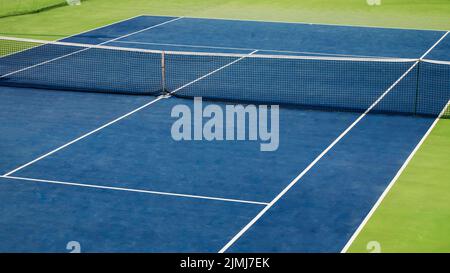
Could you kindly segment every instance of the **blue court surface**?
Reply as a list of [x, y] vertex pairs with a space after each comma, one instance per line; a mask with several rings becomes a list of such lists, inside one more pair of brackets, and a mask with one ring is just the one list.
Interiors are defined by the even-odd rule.
[[[94, 62], [99, 60], [89, 51], [66, 51], [69, 56], [50, 62], [59, 64], [51, 71], [44, 65], [25, 70], [32, 75], [36, 70], [41, 77], [27, 79], [37, 87], [19, 86], [19, 78], [9, 77], [0, 92], [0, 252], [68, 252], [67, 244], [72, 241], [79, 242], [82, 252], [339, 252], [343, 250], [372, 208], [429, 129], [450, 98], [449, 92], [427, 103], [425, 95], [411, 96], [407, 93], [416, 77], [394, 84], [420, 58], [450, 61], [450, 37], [447, 32], [285, 23], [155, 16], [140, 16], [67, 38], [63, 42], [143, 49], [211, 53], [372, 58], [400, 58], [406, 61], [388, 65], [381, 61], [366, 66], [347, 63], [341, 68], [339, 78], [318, 60], [301, 62], [303, 77], [291, 71], [295, 64], [285, 60], [226, 57], [211, 61], [207, 55], [186, 61], [167, 58], [168, 73], [180, 75], [167, 82], [168, 89], [179, 89], [180, 96], [168, 97], [46, 90], [52, 85], [60, 89], [67, 89], [55, 81], [64, 76], [76, 91], [88, 91], [96, 82], [77, 82], [77, 63], [71, 57], [77, 55]], [[259, 141], [175, 141], [170, 134], [175, 119], [171, 115], [172, 108], [178, 105], [193, 107], [193, 93], [214, 99], [203, 101], [204, 106], [215, 104], [223, 107], [234, 98], [268, 104], [280, 104], [279, 149], [261, 153]], [[139, 91], [149, 87], [158, 92], [159, 80], [142, 80], [159, 69], [159, 59], [155, 57], [145, 69], [131, 65], [118, 71], [126, 80], [119, 81], [117, 89]], [[295, 107], [297, 96], [278, 97], [279, 89], [307, 88], [311, 83], [318, 93], [326, 86], [341, 92], [310, 97], [306, 104], [349, 111], [325, 111], [311, 107]], [[0, 64], [20, 54], [28, 61], [40, 63], [53, 57], [36, 54], [39, 47], [0, 58]], [[102, 77], [105, 85], [118, 80], [108, 74], [112, 68], [100, 64], [95, 71], [85, 71], [86, 75], [96, 73]], [[279, 73], [286, 76], [287, 81], [273, 83], [274, 67], [281, 67]], [[358, 78], [374, 71], [379, 75], [366, 82]], [[98, 62], [121, 62], [114, 54]], [[410, 106], [409, 101], [422, 99], [423, 104]], [[213, 86], [215, 94], [207, 94], [207, 86]], [[311, 80], [294, 84], [296, 77]], [[311, 94], [295, 93], [302, 98]]]

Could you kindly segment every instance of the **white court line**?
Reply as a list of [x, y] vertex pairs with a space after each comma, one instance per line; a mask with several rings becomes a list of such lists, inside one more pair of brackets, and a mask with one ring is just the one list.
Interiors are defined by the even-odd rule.
[[391, 181], [387, 187], [374, 205], [361, 223], [341, 251], [341, 253], [346, 253], [354, 241], [368, 222], [372, 216], [381, 204], [384, 199], [387, 195], [398, 179], [404, 171], [419, 149], [425, 141], [432, 131], [438, 122], [440, 118], [444, 114], [447, 107], [450, 107], [450, 99], [438, 117], [434, 121], [420, 141], [408, 157], [395, 176]]
[[232, 65], [237, 62], [238, 62], [247, 57], [257, 52], [257, 50], [254, 50], [254, 51], [250, 53], [246, 56], [243, 56], [221, 67], [213, 71], [208, 73], [203, 76], [180, 87], [170, 92], [169, 95], [171, 95], [186, 87], [191, 85], [213, 74], [227, 67]]
[[[229, 249], [237, 240], [259, 220], [265, 213], [287, 193], [294, 185], [316, 165], [319, 160], [324, 156], [343, 138], [375, 107], [400, 81], [408, 75], [410, 71], [418, 65], [419, 61], [417, 61], [396, 81], [363, 113], [323, 151], [292, 181], [265, 207], [245, 226], [221, 249], [220, 248], [219, 253], [223, 253]], [[424, 58], [450, 33], [446, 32], [431, 48], [424, 53], [420, 60]]]
[[[1, 76], [0, 78], [2, 78], [10, 76], [30, 69], [47, 64], [48, 63], [52, 62], [71, 56], [88, 50], [92, 48], [83, 48], [85, 49], [78, 50], [71, 53], [60, 56], [40, 63], [20, 69]], [[177, 17], [177, 18], [155, 25], [134, 32], [108, 40], [104, 42], [95, 45], [104, 45], [108, 43], [116, 41], [120, 39], [126, 38], [133, 35], [164, 25], [181, 19], [184, 17]], [[51, 44], [50, 40], [48, 44]]]
[[[99, 131], [127, 117], [139, 111], [160, 100], [169, 96], [160, 96], [154, 100], [137, 108], [132, 111], [109, 122], [96, 129], [89, 132], [61, 146], [33, 160], [11, 171], [7, 172], [4, 176], [9, 176], [14, 173], [43, 159], [71, 145]], [[227, 67], [241, 60], [246, 57], [242, 57], [221, 67], [207, 74], [184, 85], [172, 91], [169, 95], [174, 93], [186, 87]], [[255, 51], [247, 55], [255, 53]]]
[[268, 205], [264, 202], [253, 201], [238, 199], [224, 198], [207, 196], [199, 195], [183, 194], [177, 193], [146, 190], [127, 188], [118, 187], [106, 186], [91, 184], [79, 183], [60, 181], [41, 179], [2, 175], [0, 178], [4, 178], [25, 181], [42, 183], [53, 184], [82, 187], [101, 189], [120, 191], [133, 192], [149, 194], [170, 196], [187, 198], [200, 199], [219, 201], [227, 202], [240, 203], [252, 204], [259, 205]]
[[[134, 16], [117, 21], [104, 25], [90, 29], [62, 38], [56, 41], [60, 41], [66, 39], [72, 38], [79, 35], [84, 34], [97, 30], [108, 27], [113, 26], [117, 24], [132, 20], [144, 16], [142, 15], [138, 15]], [[156, 17], [171, 17], [175, 18], [176, 17], [181, 17], [179, 16], [153, 16]]]
[[[359, 25], [344, 24], [321, 23], [316, 23], [296, 21], [297, 22], [287, 21], [280, 21], [274, 20], [268, 21], [260, 19], [236, 19], [232, 18], [210, 17], [194, 17], [185, 15], [184, 17], [188, 19], [205, 19], [214, 20], [237, 21], [249, 22], [270, 23], [276, 23], [297, 24], [302, 25], [331, 26], [344, 27], [367, 28], [387, 29], [390, 30], [407, 30], [420, 31], [441, 32], [445, 32], [449, 30], [429, 29], [425, 29], [405, 28], [391, 27], [381, 26]], [[158, 17], [175, 17], [172, 15], [160, 15], [142, 14], [139, 16]]]
[[3, 175], [4, 176], [8, 176], [30, 165], [51, 155], [87, 137], [113, 124], [137, 112], [162, 99], [162, 97], [159, 97], [139, 107], [130, 112], [111, 121], [75, 139], [49, 152], [23, 165]]
[[[158, 98], [146, 104], [108, 123], [75, 139], [58, 148], [51, 151], [50, 152], [39, 157], [34, 160], [27, 163], [5, 174], [5, 175], [9, 175], [14, 173], [52, 154], [71, 145], [76, 142], [104, 128], [109, 126], [114, 123], [127, 117], [143, 109], [157, 101], [161, 99]], [[141, 30], [122, 36], [118, 37], [112, 40], [104, 42], [102, 44], [110, 42], [114, 40], [121, 39], [156, 27], [178, 20], [183, 17], [179, 17]], [[59, 57], [52, 60], [46, 61], [40, 64], [34, 65], [25, 69], [23, 69], [1, 76], [0, 78], [6, 77], [12, 74], [14, 74], [31, 68], [40, 65], [78, 53], [88, 49], [83, 49], [64, 56]], [[132, 18], [124, 20], [130, 20]]]
[[[37, 48], [42, 46], [44, 45], [40, 43], [38, 44], [37, 45], [22, 49], [23, 50], [14, 51], [8, 54], [7, 54], [0, 56], [0, 60], [1, 59], [18, 54], [23, 52]], [[0, 36], [0, 39], [2, 39], [1, 37], [3, 36]]]
[[[99, 45], [75, 43], [63, 42], [51, 42], [40, 40], [19, 38], [3, 36], [0, 36], [0, 40], [23, 42], [30, 43], [39, 43], [49, 45], [54, 45], [87, 49], [94, 49], [111, 50], [121, 52], [134, 52], [148, 54], [182, 55], [193, 56], [231, 57], [238, 58], [242, 57], [251, 58], [274, 59], [306, 60], [316, 60], [335, 61], [372, 62], [414, 62], [420, 59], [393, 58], [391, 57], [355, 57], [356, 55], [352, 57], [338, 56], [322, 56], [290, 55], [273, 55], [263, 54], [235, 53], [199, 52], [179, 51], [159, 50], [136, 48], [123, 47], [119, 46]], [[259, 50], [253, 50], [257, 52]]]
[[392, 57], [381, 56], [365, 55], [353, 55], [347, 54], [325, 53], [318, 52], [296, 51], [283, 50], [265, 49], [246, 48], [234, 47], [222, 47], [218, 46], [196, 45], [181, 44], [161, 43], [141, 42], [127, 41], [115, 41], [115, 43], [133, 44], [152, 45], [164, 46], [183, 47], [197, 48], [212, 49], [238, 50], [259, 51], [263, 51], [280, 53], [297, 54], [309, 54], [314, 55], [333, 56], [354, 57], [361, 58], [359, 57], [366, 58], [382, 58], [391, 59]]
[[[93, 31], [98, 30], [102, 28], [112, 26], [116, 24], [125, 22], [129, 20], [136, 19], [136, 18], [144, 16], [145, 15], [137, 15], [132, 17], [121, 20], [108, 24], [94, 28], [64, 37], [60, 39], [56, 40], [57, 41], [61, 41], [65, 39], [67, 39], [83, 34]], [[6, 55], [0, 56], [0, 59], [5, 57], [20, 53], [25, 51], [40, 47], [45, 45], [46, 44], [42, 44], [35, 46], [14, 52]], [[168, 16], [154, 16], [157, 17], [170, 17]], [[50, 39], [49, 42], [51, 41]]]

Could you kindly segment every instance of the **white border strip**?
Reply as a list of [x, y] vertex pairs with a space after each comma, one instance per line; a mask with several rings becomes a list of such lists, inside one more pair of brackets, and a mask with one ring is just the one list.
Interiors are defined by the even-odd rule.
[[[280, 21], [275, 20], [269, 21], [264, 20], [260, 19], [238, 19], [232, 18], [210, 17], [195, 17], [186, 15], [185, 18], [190, 19], [205, 19], [214, 20], [237, 21], [251, 22], [268, 23], [281, 23], [292, 24], [307, 25], [330, 26], [345, 27], [368, 28], [386, 29], [397, 30], [423, 31], [438, 32], [444, 32], [449, 30], [444, 29], [440, 30], [441, 29], [423, 29], [405, 28], [401, 28], [381, 26], [359, 25], [343, 24], [321, 23], [304, 22]], [[160, 15], [142, 14], [139, 16], [158, 17], [173, 17], [173, 15]]]
[[[53, 42], [40, 40], [0, 36], [0, 40], [5, 40], [32, 43], [45, 43], [45, 45], [56, 45], [72, 47], [80, 47], [82, 49], [57, 58], [40, 63], [30, 67], [34, 67], [81, 52], [90, 49], [100, 49], [139, 53], [152, 54], [180, 55], [197, 56], [201, 56], [243, 58], [241, 57], [250, 58], [259, 58], [282, 59], [314, 60], [333, 61], [346, 61], [369, 62], [398, 62], [402, 63], [407, 62], [415, 62], [419, 59], [405, 58], [375, 57], [363, 57], [315, 56], [276, 55], [260, 54], [252, 54], [224, 53], [202, 52], [172, 51], [155, 50], [123, 47], [109, 46], [102, 44], [87, 44], [63, 42]], [[104, 42], [108, 43], [112, 41]], [[258, 49], [253, 51], [259, 51]]]
[[260, 205], [267, 205], [267, 203], [263, 202], [245, 200], [239, 199], [235, 199], [215, 197], [199, 195], [184, 194], [158, 191], [146, 190], [127, 188], [118, 187], [106, 186], [91, 184], [77, 183], [60, 181], [41, 179], [11, 176], [5, 176], [0, 176], [0, 178], [12, 179], [24, 181], [44, 183], [71, 186], [83, 187], [101, 189], [120, 191], [133, 192], [149, 194], [189, 198], [198, 199], [203, 199], [210, 200], [227, 202], [240, 203]]
[[450, 107], [450, 99], [438, 117], [434, 121], [425, 134], [422, 138], [408, 157], [395, 176], [391, 181], [377, 201], [353, 234], [341, 251], [341, 253], [346, 253], [357, 237], [368, 222], [396, 182], [406, 168], [417, 152], [422, 145], [430, 134], [447, 108]]
[[[219, 251], [219, 253], [223, 253], [229, 249], [236, 241], [258, 221], [263, 215], [285, 195], [295, 184], [315, 166], [318, 161], [324, 156], [343, 138], [375, 107], [403, 78], [407, 76], [412, 69], [418, 65], [419, 61], [417, 61], [396, 81], [361, 115], [346, 129], [324, 150], [293, 180], [265, 207], [245, 226], [224, 246]], [[429, 50], [424, 53], [421, 59], [425, 57], [432, 50], [447, 36], [449, 32], [446, 32]]]

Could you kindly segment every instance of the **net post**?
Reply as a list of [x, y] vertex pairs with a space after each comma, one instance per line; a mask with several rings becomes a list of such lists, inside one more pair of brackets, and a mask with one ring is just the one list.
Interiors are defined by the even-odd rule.
[[420, 85], [420, 68], [422, 61], [422, 59], [419, 59], [417, 63], [416, 88], [415, 93], [414, 108], [414, 112], [413, 110], [414, 115], [417, 115], [419, 99]]
[[165, 58], [165, 53], [163, 50], [161, 53], [161, 80], [162, 94], [165, 95], [167, 94], [166, 85], [166, 75]]

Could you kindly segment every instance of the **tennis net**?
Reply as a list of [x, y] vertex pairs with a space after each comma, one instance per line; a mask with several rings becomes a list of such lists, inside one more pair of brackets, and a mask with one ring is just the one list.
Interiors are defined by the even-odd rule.
[[[53, 42], [16, 38], [0, 37], [0, 86], [6, 86], [60, 90], [137, 95], [149, 95], [158, 96], [164, 94], [186, 98], [201, 97], [205, 99], [241, 102], [290, 105], [307, 108], [337, 111], [349, 111], [364, 112], [382, 96], [371, 112], [438, 116], [448, 104], [450, 97], [450, 62], [412, 59], [298, 56], [244, 54], [232, 54], [162, 51], [60, 42]], [[447, 108], [442, 116], [450, 118], [450, 112]]]

